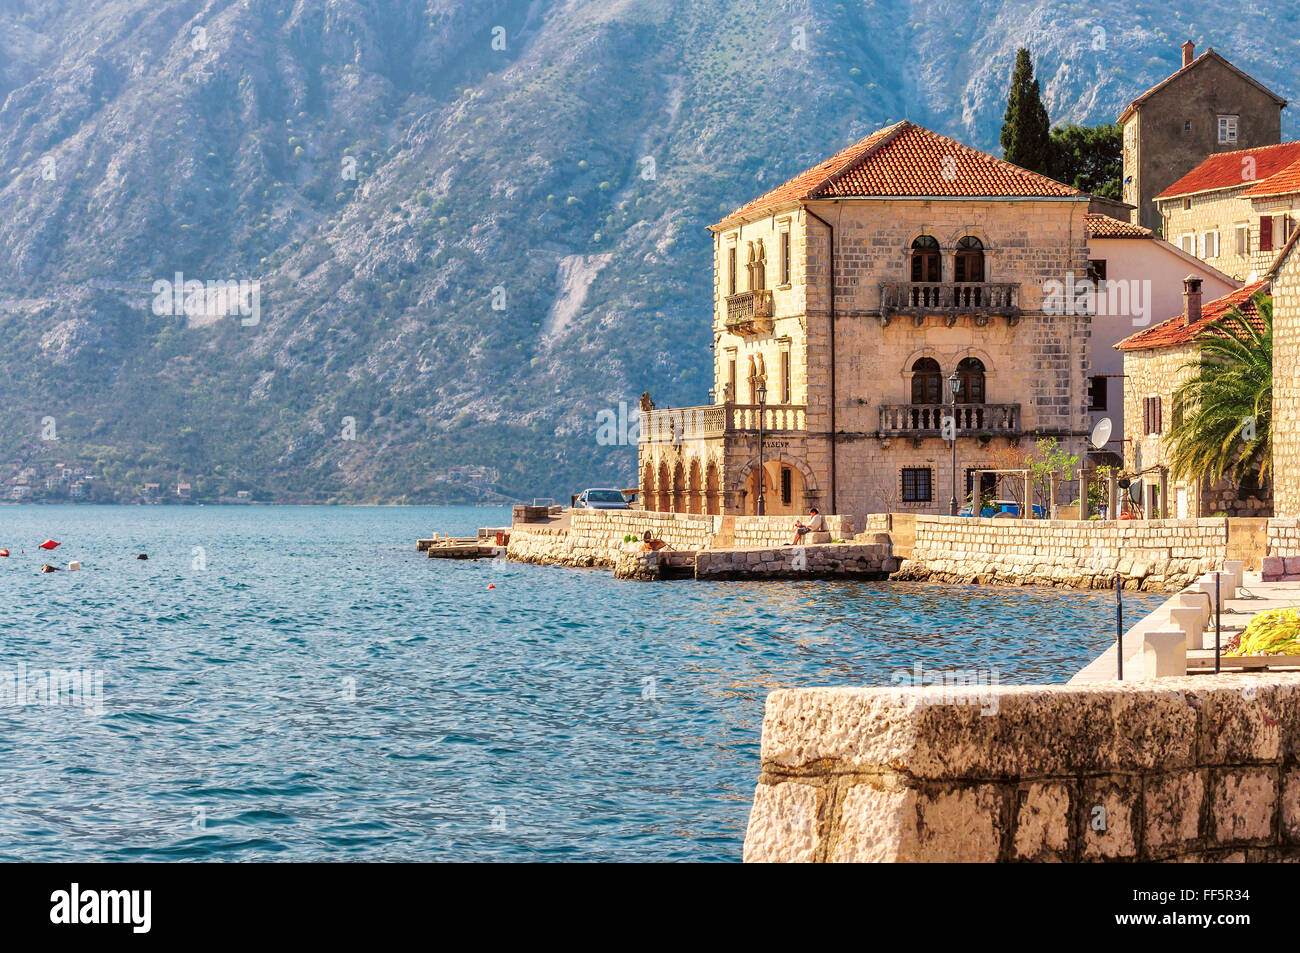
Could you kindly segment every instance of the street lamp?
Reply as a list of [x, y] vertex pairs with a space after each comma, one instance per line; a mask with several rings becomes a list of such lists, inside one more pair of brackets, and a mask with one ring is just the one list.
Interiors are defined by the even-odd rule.
[[759, 475], [757, 509], [757, 513], [760, 517], [765, 515], [765, 489], [763, 452], [764, 448], [764, 429], [765, 407], [767, 392], [765, 380], [760, 378], [757, 383], [755, 390], [755, 395], [758, 403], [759, 423]]
[[957, 471], [956, 454], [957, 420], [957, 401], [961, 386], [961, 380], [955, 371], [948, 379], [950, 394], [951, 422], [952, 430], [951, 442], [952, 464], [950, 510], [950, 516], [956, 517], [958, 514], [957, 493]]

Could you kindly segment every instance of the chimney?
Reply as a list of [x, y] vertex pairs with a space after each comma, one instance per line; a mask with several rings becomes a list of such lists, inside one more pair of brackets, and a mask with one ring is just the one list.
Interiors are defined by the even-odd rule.
[[1193, 42], [1189, 40], [1182, 44], [1182, 66], [1185, 67], [1189, 65], [1193, 62], [1195, 55], [1195, 47]]
[[1200, 321], [1202, 316], [1202, 279], [1194, 275], [1188, 275], [1184, 280], [1184, 325], [1189, 326]]

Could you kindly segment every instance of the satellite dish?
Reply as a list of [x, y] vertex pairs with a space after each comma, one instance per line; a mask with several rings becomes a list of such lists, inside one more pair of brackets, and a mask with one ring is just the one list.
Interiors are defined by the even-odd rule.
[[1113, 423], [1111, 419], [1107, 417], [1099, 420], [1093, 428], [1090, 440], [1094, 448], [1099, 450], [1104, 448], [1109, 441], [1113, 432]]
[[1141, 505], [1143, 500], [1143, 488], [1144, 482], [1142, 478], [1134, 478], [1131, 482], [1128, 488], [1128, 493], [1131, 500], [1136, 504]]

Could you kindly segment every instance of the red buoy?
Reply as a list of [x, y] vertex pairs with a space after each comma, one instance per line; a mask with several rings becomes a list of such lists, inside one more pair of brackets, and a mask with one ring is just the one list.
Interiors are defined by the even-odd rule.
[[491, 583], [490, 583], [487, 588], [487, 589], [492, 590], [490, 589], [495, 589], [495, 584]]
[[61, 544], [51, 539], [48, 539], [42, 543], [38, 547], [47, 550], [51, 550], [59, 546]]
[[8, 549], [0, 549], [0, 557], [9, 557], [10, 553]]

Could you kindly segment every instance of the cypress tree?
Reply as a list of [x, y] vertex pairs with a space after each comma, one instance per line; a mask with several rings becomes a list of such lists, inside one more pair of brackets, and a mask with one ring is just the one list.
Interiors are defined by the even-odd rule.
[[1034, 78], [1033, 66], [1028, 49], [1022, 48], [1017, 52], [1000, 139], [1005, 160], [1022, 167], [1046, 175], [1051, 175], [1052, 151], [1048, 114], [1040, 98], [1039, 82]]

